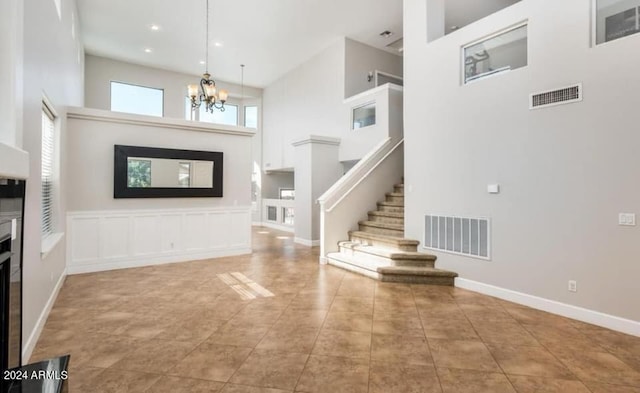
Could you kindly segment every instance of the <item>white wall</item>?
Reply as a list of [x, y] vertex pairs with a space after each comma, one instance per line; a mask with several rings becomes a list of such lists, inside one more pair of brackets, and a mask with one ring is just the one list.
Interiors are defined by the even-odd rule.
[[[240, 127], [218, 126], [181, 120], [165, 119], [82, 108], [69, 108], [66, 171], [68, 175], [67, 200], [68, 253], [67, 258], [71, 273], [75, 273], [215, 257], [250, 252], [251, 202], [251, 142], [254, 132]], [[124, 145], [223, 152], [223, 198], [135, 198], [113, 199], [114, 149], [115, 144]]]
[[369, 71], [378, 70], [397, 75], [402, 76], [402, 57], [374, 48], [343, 37], [263, 90], [263, 130], [264, 134], [263, 165], [265, 170], [292, 169], [294, 165], [292, 142], [310, 135], [318, 135], [343, 138], [351, 132], [349, 121], [350, 115], [348, 106], [343, 103], [345, 98], [373, 87], [373, 82], [367, 83], [367, 75]]
[[[23, 278], [23, 346], [27, 360], [44, 321], [41, 319], [55, 288], [65, 269], [65, 248], [64, 241], [58, 243], [45, 257], [41, 257], [41, 117], [43, 94], [47, 96], [58, 111], [60, 118], [60, 158], [64, 160], [65, 125], [63, 108], [67, 105], [83, 106], [83, 85], [84, 57], [80, 35], [76, 4], [74, 0], [61, 0], [61, 19], [52, 0], [40, 0], [24, 2], [24, 94], [23, 131], [24, 149], [30, 153], [30, 171], [27, 187], [25, 214]], [[59, 214], [55, 218], [56, 231], [64, 231], [63, 217], [66, 211], [65, 201], [58, 196], [66, 189], [66, 174], [62, 173], [57, 189]]]
[[[349, 98], [344, 101], [345, 114], [345, 121], [349, 124], [348, 131], [343, 134], [340, 145], [339, 158], [341, 162], [358, 160], [363, 157], [382, 141], [390, 137], [396, 142], [403, 138], [403, 94], [402, 87], [390, 84], [386, 84]], [[376, 123], [362, 128], [352, 129], [353, 115], [353, 109], [375, 102]]]
[[[115, 81], [156, 88], [164, 89], [164, 117], [185, 119], [185, 98], [187, 94], [187, 85], [199, 83], [201, 75], [189, 75], [115, 60], [91, 55], [86, 55], [86, 81], [85, 86], [86, 106], [92, 108], [110, 110], [110, 82]], [[230, 95], [229, 103], [238, 103], [242, 91], [241, 86], [223, 81], [216, 80], [218, 88], [227, 89]], [[244, 86], [245, 99], [259, 99], [263, 93], [261, 89]], [[211, 76], [215, 79], [215, 75]]]
[[22, 125], [22, 94], [23, 24], [23, 2], [18, 0], [5, 0], [0, 3], [0, 52], [2, 56], [0, 60], [0, 142], [11, 146], [22, 147]]
[[[640, 157], [637, 153], [640, 137], [637, 131], [637, 93], [640, 89], [637, 66], [640, 61], [640, 34], [595, 47], [590, 47], [591, 17], [590, 1], [525, 0], [427, 45], [426, 5], [424, 0], [405, 0], [405, 139], [406, 237], [422, 239], [425, 213], [467, 216], [486, 216], [491, 218], [492, 238], [492, 261], [486, 261], [438, 253], [438, 267], [456, 271], [464, 278], [640, 322], [640, 309], [634, 299], [640, 298], [638, 252], [639, 227], [618, 227], [618, 212], [640, 213], [640, 190], [637, 179]], [[529, 19], [529, 63], [527, 67], [460, 87], [460, 46], [526, 19]], [[584, 102], [532, 111], [528, 109], [528, 94], [551, 88], [563, 87], [581, 81], [584, 88]], [[503, 190], [497, 195], [487, 194], [487, 184], [499, 183]], [[577, 280], [578, 293], [567, 292], [567, 280]]]
[[344, 110], [342, 102], [344, 93], [344, 62], [345, 40], [341, 39], [332, 45], [290, 72], [266, 88], [263, 93], [263, 133], [264, 137], [263, 162], [263, 169], [270, 170], [294, 167], [293, 148], [291, 144], [294, 140], [303, 138], [312, 134], [330, 136], [338, 136], [348, 128], [343, 116]]
[[[190, 75], [134, 64], [92, 55], [86, 55], [86, 107], [106, 110], [110, 110], [110, 81], [117, 81], [164, 89], [164, 117], [185, 119], [185, 100], [187, 85], [198, 83], [202, 75]], [[257, 105], [259, 113], [256, 134], [252, 141], [252, 151], [251, 156], [259, 176], [262, 159], [262, 89], [245, 86], [243, 91], [242, 86], [222, 81], [216, 80], [218, 86], [229, 91], [229, 103], [236, 104], [243, 104], [248, 106]], [[259, 197], [253, 214], [254, 220], [259, 221], [261, 216], [261, 203]], [[244, 113], [242, 107], [239, 107], [239, 125], [244, 124]]]
[[[66, 169], [68, 176], [66, 199], [69, 211], [117, 210], [129, 209], [202, 208], [241, 206], [250, 206], [251, 146], [253, 131], [238, 127], [222, 126], [215, 126], [203, 123], [194, 123], [182, 120], [159, 119], [146, 116], [123, 114], [91, 109], [70, 108], [68, 132]], [[191, 198], [113, 199], [113, 170], [114, 148], [116, 144], [124, 145], [224, 152], [223, 198]], [[251, 136], [242, 136], [215, 132], [221, 129], [235, 130]], [[127, 124], [121, 123], [121, 119], [127, 119]]]
[[345, 97], [350, 97], [367, 90], [375, 87], [373, 78], [370, 82], [367, 79], [369, 72], [377, 70], [390, 74], [398, 76], [403, 76], [403, 60], [401, 56], [390, 53], [350, 39], [345, 39], [345, 85], [344, 87]]

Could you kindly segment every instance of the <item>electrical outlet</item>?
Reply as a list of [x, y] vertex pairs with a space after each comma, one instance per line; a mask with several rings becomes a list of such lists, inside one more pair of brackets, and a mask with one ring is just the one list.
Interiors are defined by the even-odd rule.
[[571, 292], [577, 292], [577, 282], [574, 280], [570, 280], [568, 283], [568, 290]]
[[619, 225], [624, 226], [635, 226], [636, 224], [636, 215], [632, 213], [620, 213], [619, 216]]

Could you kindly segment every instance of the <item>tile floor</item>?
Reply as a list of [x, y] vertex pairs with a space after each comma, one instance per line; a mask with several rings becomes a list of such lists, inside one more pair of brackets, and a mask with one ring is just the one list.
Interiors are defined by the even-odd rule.
[[[180, 392], [267, 393], [300, 392], [407, 393], [418, 392], [489, 393], [512, 392], [563, 392], [621, 393], [640, 392], [640, 339], [455, 288], [381, 283], [329, 266], [319, 266], [317, 250], [295, 245], [289, 235], [268, 229], [254, 228], [254, 255], [73, 276], [67, 278], [31, 359], [33, 361], [71, 352], [70, 383], [71, 392]], [[275, 295], [268, 298], [257, 293], [265, 293], [256, 284]], [[235, 275], [217, 276], [226, 273], [242, 273]]]

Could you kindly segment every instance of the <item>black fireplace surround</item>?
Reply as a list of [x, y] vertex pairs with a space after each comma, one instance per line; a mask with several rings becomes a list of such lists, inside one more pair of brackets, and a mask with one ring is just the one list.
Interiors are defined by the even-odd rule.
[[24, 180], [15, 180], [0, 178], [0, 367], [2, 371], [12, 368], [21, 366], [22, 338], [22, 261], [23, 249], [22, 245], [25, 186]]

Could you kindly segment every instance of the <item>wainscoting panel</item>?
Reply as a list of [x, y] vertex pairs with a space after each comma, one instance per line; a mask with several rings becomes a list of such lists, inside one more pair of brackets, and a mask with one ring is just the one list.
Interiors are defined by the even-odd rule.
[[157, 254], [160, 252], [160, 246], [158, 228], [158, 215], [136, 215], [132, 217], [133, 227], [133, 239], [132, 243], [133, 249], [133, 255], [138, 256], [145, 256]]
[[74, 222], [74, 226], [66, 231], [71, 235], [67, 237], [77, 239], [77, 240], [74, 248], [68, 249], [73, 260], [80, 264], [97, 260], [99, 257], [100, 234], [99, 221], [98, 217], [80, 217]]
[[167, 214], [160, 217], [160, 232], [161, 244], [160, 248], [162, 253], [169, 253], [173, 252], [177, 249], [182, 249], [183, 241], [181, 231], [181, 225], [182, 215], [178, 214]]
[[68, 273], [72, 274], [211, 258], [251, 253], [251, 207], [232, 208], [199, 209], [136, 210], [122, 211], [67, 212], [67, 221]]
[[126, 257], [129, 253], [129, 237], [130, 235], [129, 220], [128, 216], [115, 216], [113, 217], [107, 217], [101, 220], [101, 226], [100, 233], [105, 234], [104, 239], [101, 245], [101, 253], [104, 259], [109, 259]]
[[226, 247], [230, 244], [229, 239], [229, 222], [232, 215], [221, 212], [217, 213], [209, 213], [209, 221], [210, 235], [209, 242], [212, 249], [222, 249]]
[[203, 230], [203, 229], [207, 228], [207, 214], [197, 213], [185, 214], [185, 244], [186, 250], [191, 251], [196, 251], [205, 250], [208, 246], [208, 236], [207, 231]]
[[[232, 247], [250, 247], [251, 225], [251, 216], [249, 215], [237, 213], [230, 213], [230, 230], [229, 234], [230, 238], [229, 242]], [[249, 243], [247, 243], [247, 239], [249, 239]]]

